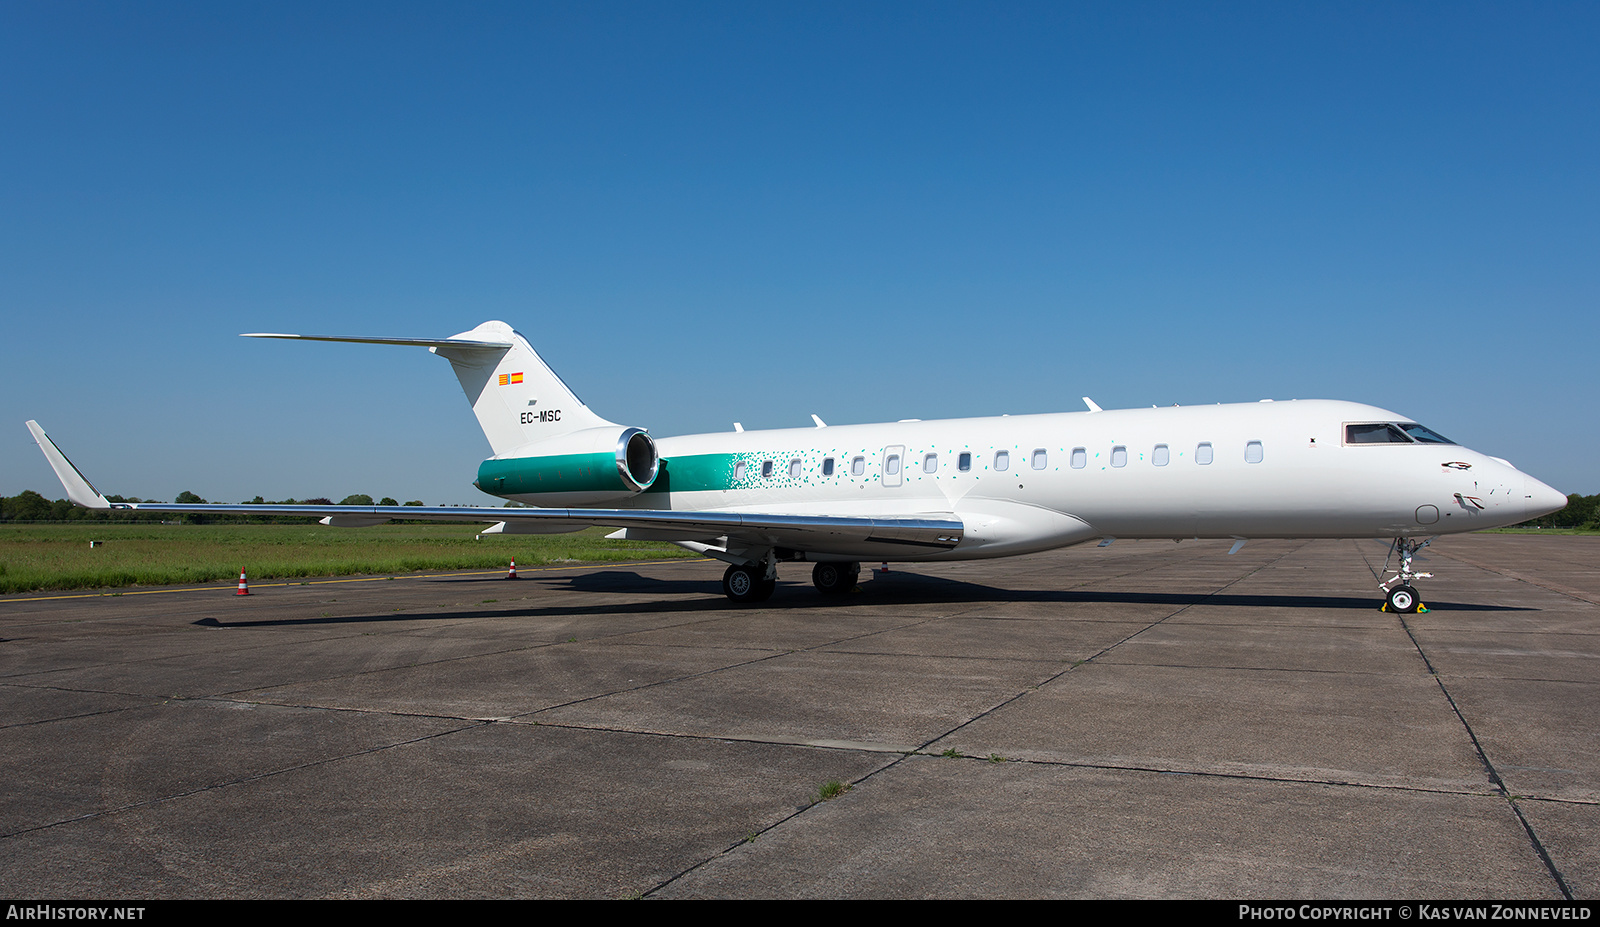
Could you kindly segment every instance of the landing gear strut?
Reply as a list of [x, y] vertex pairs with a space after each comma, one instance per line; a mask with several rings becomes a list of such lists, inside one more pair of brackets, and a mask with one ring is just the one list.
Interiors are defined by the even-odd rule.
[[1390, 558], [1386, 558], [1384, 567], [1387, 572], [1389, 561], [1397, 551], [1400, 559], [1395, 576], [1381, 583], [1380, 587], [1386, 594], [1384, 610], [1400, 613], [1415, 613], [1427, 611], [1412, 583], [1417, 578], [1431, 578], [1432, 573], [1417, 573], [1412, 570], [1412, 558], [1415, 553], [1431, 543], [1432, 538], [1419, 542], [1409, 538], [1396, 538], [1391, 548]]
[[816, 588], [825, 595], [841, 595], [852, 591], [856, 586], [860, 571], [860, 563], [820, 562], [814, 566], [812, 579]]

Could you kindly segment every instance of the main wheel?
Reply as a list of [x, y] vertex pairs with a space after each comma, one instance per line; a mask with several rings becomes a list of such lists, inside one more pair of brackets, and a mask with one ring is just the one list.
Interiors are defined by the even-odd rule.
[[1416, 613], [1419, 603], [1419, 597], [1417, 591], [1409, 585], [1402, 584], [1390, 590], [1387, 597], [1387, 604], [1390, 611], [1401, 613]]
[[739, 565], [732, 565], [725, 571], [722, 583], [724, 592], [730, 600], [741, 603], [755, 601], [757, 590], [760, 584], [759, 578], [753, 570]]
[[742, 604], [763, 601], [770, 597], [776, 587], [776, 581], [766, 579], [764, 568], [732, 565], [725, 572], [723, 579], [723, 589], [729, 600]]
[[826, 595], [838, 595], [846, 593], [854, 589], [859, 575], [859, 563], [819, 562], [813, 568], [813, 582], [816, 588]]

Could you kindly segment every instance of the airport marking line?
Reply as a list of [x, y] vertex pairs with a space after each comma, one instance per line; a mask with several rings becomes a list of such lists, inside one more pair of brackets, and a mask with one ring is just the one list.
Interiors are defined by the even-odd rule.
[[[486, 576], [504, 574], [504, 570], [387, 575], [301, 581], [250, 582], [251, 588], [263, 588], [365, 582], [406, 579]], [[110, 597], [208, 591], [223, 591], [234, 593], [237, 583], [230, 580], [224, 585], [177, 588], [165, 588], [146, 590], [68, 594], [26, 597], [0, 597], [0, 603], [102, 597]], [[712, 558], [672, 558], [667, 560], [644, 561], [589, 561], [558, 566], [518, 568], [518, 573], [548, 572], [598, 566], [636, 566], [710, 562]]]

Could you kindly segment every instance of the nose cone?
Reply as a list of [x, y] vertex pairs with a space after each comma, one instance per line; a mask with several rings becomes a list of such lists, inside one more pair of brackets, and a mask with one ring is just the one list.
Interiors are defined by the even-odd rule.
[[1525, 477], [1525, 498], [1526, 518], [1530, 519], [1561, 510], [1568, 504], [1567, 496], [1547, 485], [1531, 477]]

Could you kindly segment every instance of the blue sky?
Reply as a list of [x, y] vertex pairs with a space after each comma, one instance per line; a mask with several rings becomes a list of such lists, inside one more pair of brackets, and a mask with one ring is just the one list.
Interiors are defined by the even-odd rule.
[[126, 3], [13, 2], [0, 7], [0, 292], [6, 346], [0, 376], [0, 494], [60, 491], [21, 423], [36, 417], [104, 492], [169, 499], [186, 488], [215, 501], [370, 493], [443, 504], [489, 501], [469, 485], [488, 449], [445, 362], [415, 348], [246, 341], [245, 331], [444, 336], [495, 318], [514, 324], [597, 413], [656, 434], [829, 423], [1076, 410], [1086, 393], [1104, 407], [1335, 397], [1387, 406], [1570, 492], [1600, 493], [1595, 369], [1600, 252], [1600, 8], [1592, 4], [1264, 4]]

